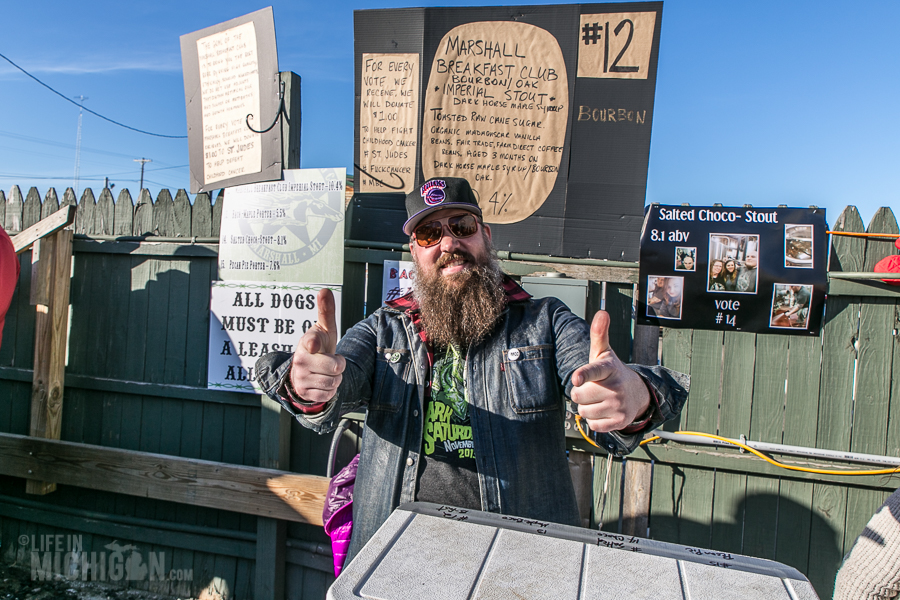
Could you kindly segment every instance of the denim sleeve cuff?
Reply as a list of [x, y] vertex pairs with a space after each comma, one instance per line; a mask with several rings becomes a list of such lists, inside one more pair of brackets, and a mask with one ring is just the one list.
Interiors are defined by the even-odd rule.
[[638, 447], [644, 433], [658, 427], [664, 422], [678, 416], [687, 398], [690, 382], [689, 376], [658, 366], [649, 366], [631, 364], [627, 366], [641, 376], [651, 392], [651, 404], [654, 409], [648, 421], [639, 428], [634, 427], [640, 423], [633, 423], [623, 430], [611, 432], [602, 435], [604, 448], [617, 455], [628, 454]]
[[314, 415], [323, 411], [327, 403], [323, 402], [317, 403], [304, 400], [293, 388], [288, 373], [284, 380], [284, 382], [277, 393], [284, 399], [290, 402], [299, 411], [307, 415]]
[[649, 384], [646, 379], [642, 377], [642, 380], [649, 393], [650, 401], [648, 409], [633, 422], [629, 425], [620, 431], [625, 434], [634, 434], [646, 432], [648, 426], [652, 423], [654, 416], [660, 416], [659, 400], [654, 389]]

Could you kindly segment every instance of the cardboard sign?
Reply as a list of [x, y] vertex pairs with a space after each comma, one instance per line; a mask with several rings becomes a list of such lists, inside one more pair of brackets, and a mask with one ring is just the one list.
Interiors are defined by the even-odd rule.
[[424, 120], [430, 136], [423, 141], [422, 168], [424, 178], [447, 176], [467, 178], [476, 190], [485, 220], [490, 223], [513, 223], [524, 220], [536, 212], [547, 199], [558, 178], [568, 122], [569, 88], [565, 61], [557, 40], [548, 31], [527, 23], [486, 21], [456, 26], [441, 38], [432, 62], [426, 95], [426, 112]]
[[642, 235], [637, 322], [675, 328], [817, 335], [821, 326], [827, 282], [826, 265], [826, 226], [824, 209], [705, 207], [653, 205], [648, 210]]
[[360, 192], [380, 192], [394, 190], [407, 193], [413, 190], [418, 142], [417, 129], [419, 85], [419, 54], [406, 54], [368, 53], [363, 55], [363, 71], [361, 83], [360, 129]]
[[262, 391], [255, 379], [254, 364], [260, 356], [273, 351], [293, 352], [300, 338], [318, 318], [317, 293], [323, 287], [328, 287], [335, 296], [337, 325], [340, 332], [340, 317], [341, 287], [337, 286], [262, 283], [249, 281], [214, 281], [211, 290], [211, 311], [209, 345], [208, 388], [258, 393]]
[[[355, 149], [363, 197], [367, 192], [409, 191], [430, 177], [464, 177], [471, 183], [498, 248], [516, 252], [637, 261], [646, 186], [662, 2], [542, 6], [395, 9], [355, 12], [357, 121]], [[418, 64], [423, 83], [417, 87], [390, 70]], [[375, 77], [387, 67], [386, 83]], [[377, 126], [380, 138], [374, 143], [371, 135]]]
[[273, 12], [270, 7], [181, 37], [181, 46], [188, 127], [188, 140], [192, 194], [251, 182], [266, 181], [280, 178], [282, 165], [280, 127], [274, 127], [265, 133], [258, 133], [273, 123], [279, 108], [280, 81], [278, 71]]
[[414, 271], [414, 263], [411, 261], [403, 261], [385, 260], [384, 263], [382, 305], [383, 306], [389, 301], [395, 300], [407, 294], [412, 288], [415, 274]]

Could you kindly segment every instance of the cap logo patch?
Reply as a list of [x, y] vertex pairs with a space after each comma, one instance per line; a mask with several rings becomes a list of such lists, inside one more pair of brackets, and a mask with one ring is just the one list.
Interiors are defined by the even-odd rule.
[[420, 189], [420, 193], [423, 198], [425, 203], [430, 206], [434, 206], [439, 204], [444, 201], [445, 197], [444, 187], [446, 189], [446, 182], [443, 180], [433, 180], [425, 183]]

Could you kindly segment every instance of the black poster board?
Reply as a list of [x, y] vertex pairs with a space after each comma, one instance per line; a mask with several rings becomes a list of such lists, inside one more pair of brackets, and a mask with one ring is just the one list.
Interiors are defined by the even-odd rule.
[[648, 209], [641, 238], [640, 273], [637, 308], [638, 323], [678, 328], [806, 335], [819, 335], [827, 286], [825, 210], [820, 208], [696, 207], [652, 204]]
[[355, 153], [357, 193], [364, 207], [366, 194], [396, 192], [397, 210], [403, 210], [402, 196], [430, 177], [457, 176], [470, 180], [499, 250], [550, 255], [637, 261], [644, 207], [663, 2], [539, 6], [392, 9], [355, 11]]
[[237, 185], [282, 179], [281, 127], [270, 127], [280, 111], [280, 79], [278, 69], [273, 10], [269, 7], [180, 37], [188, 130], [191, 193], [198, 193]]

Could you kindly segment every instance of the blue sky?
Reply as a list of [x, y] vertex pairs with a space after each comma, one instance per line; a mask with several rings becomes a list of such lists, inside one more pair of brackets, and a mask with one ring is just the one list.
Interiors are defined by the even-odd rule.
[[[668, 0], [664, 3], [660, 58], [647, 193], [647, 202], [772, 206], [826, 206], [831, 224], [847, 204], [856, 204], [867, 223], [879, 206], [896, 206], [900, 190], [900, 72], [899, 1], [887, 0], [857, 4], [827, 0], [810, 2]], [[169, 135], [185, 135], [186, 127], [179, 36], [265, 7], [270, 3], [162, 1], [144, 4], [89, 0], [81, 3], [37, 0], [5, 3], [0, 52], [70, 98], [84, 94], [86, 107], [136, 128]], [[295, 1], [273, 3], [280, 69], [297, 72], [303, 79], [302, 167], [353, 167], [353, 9], [423, 6], [423, 2], [309, 2]], [[0, 189], [37, 187], [42, 195], [53, 185], [60, 194], [73, 183], [78, 110], [0, 60]], [[101, 190], [104, 177], [136, 194], [141, 166], [133, 159], [148, 158], [144, 184], [155, 195], [161, 187], [188, 188], [187, 140], [156, 138], [122, 129], [84, 113], [81, 145], [80, 186]], [[475, 2], [464, 5], [543, 4], [547, 2]]]

